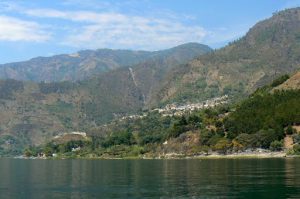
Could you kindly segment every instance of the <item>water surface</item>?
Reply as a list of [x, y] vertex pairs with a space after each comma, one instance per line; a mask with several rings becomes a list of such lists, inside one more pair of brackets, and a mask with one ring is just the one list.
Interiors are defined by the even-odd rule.
[[0, 198], [31, 198], [35, 199], [66, 198], [74, 199], [87, 198], [137, 198], [141, 199], [146, 198], [252, 198], [300, 198], [300, 159], [221, 159], [217, 160], [213, 159], [201, 160], [33, 160], [11, 159], [0, 159]]

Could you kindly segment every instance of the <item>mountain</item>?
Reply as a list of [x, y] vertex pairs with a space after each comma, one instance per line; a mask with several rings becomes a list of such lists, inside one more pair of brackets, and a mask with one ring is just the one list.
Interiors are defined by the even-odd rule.
[[135, 113], [142, 110], [145, 106], [146, 102], [152, 91], [172, 68], [178, 65], [191, 60], [203, 53], [210, 51], [210, 48], [196, 43], [189, 43], [168, 50], [153, 52], [153, 56], [147, 60], [131, 66], [122, 67], [105, 72], [99, 74], [84, 80], [75, 82], [67, 81], [46, 83], [42, 82], [38, 83], [25, 81], [21, 81], [9, 79], [0, 81], [0, 154], [13, 153], [17, 154], [24, 146], [41, 144], [55, 136], [64, 132], [81, 131], [85, 131], [91, 128], [96, 127], [117, 117]]
[[[286, 152], [289, 154], [300, 154], [300, 136], [298, 132], [300, 121], [300, 89], [291, 89], [281, 90], [277, 92], [271, 92], [274, 88], [284, 85], [295, 80], [297, 76], [289, 77], [285, 75], [274, 80], [271, 84], [261, 87], [248, 97], [236, 104], [229, 106], [225, 104], [210, 109], [189, 111], [183, 111], [181, 115], [171, 114], [167, 116], [162, 112], [156, 111], [145, 112], [141, 115], [138, 115], [111, 122], [80, 136], [76, 133], [67, 134], [54, 139], [38, 148], [30, 147], [25, 150], [25, 156], [37, 156], [42, 153], [50, 157], [55, 153], [57, 157], [63, 158], [74, 157], [118, 158], [131, 157], [138, 157], [142, 158], [149, 157], [156, 158], [185, 157], [206, 156], [213, 153], [228, 154], [236, 154], [245, 155], [246, 150], [256, 151], [252, 155], [257, 155], [256, 152], [261, 153], [261, 148], [266, 150]], [[289, 146], [285, 145], [287, 140], [289, 140]]]
[[[39, 144], [62, 132], [87, 131], [112, 120], [130, 114], [135, 114], [150, 108], [173, 102], [186, 103], [196, 101], [200, 101], [225, 94], [236, 100], [255, 92], [252, 98], [242, 104], [243, 108], [237, 108], [238, 111], [229, 118], [226, 127], [230, 137], [233, 138], [242, 132], [255, 135], [260, 130], [266, 135], [265, 128], [271, 128], [275, 131], [276, 141], [284, 136], [282, 129], [293, 122], [299, 123], [299, 119], [293, 121], [286, 110], [292, 107], [298, 107], [292, 112], [298, 118], [299, 93], [297, 91], [283, 92], [266, 93], [266, 89], [272, 89], [288, 79], [284, 77], [272, 84], [270, 88], [265, 86], [283, 74], [291, 74], [300, 69], [300, 8], [294, 8], [275, 13], [272, 17], [258, 23], [242, 38], [221, 49], [212, 51], [207, 47], [191, 43], [163, 51], [152, 52], [147, 58], [138, 60], [136, 64], [128, 64], [100, 73], [93, 71], [98, 74], [81, 81], [44, 82], [38, 83], [7, 80], [0, 81], [0, 146], [4, 150], [10, 152], [29, 144]], [[275, 109], [267, 105], [278, 101], [278, 106], [274, 104]], [[281, 135], [279, 137], [276, 133], [279, 128]], [[253, 107], [258, 110], [253, 114]], [[208, 121], [216, 121], [214, 117]], [[253, 119], [253, 121], [247, 123], [248, 119]], [[151, 128], [155, 128], [155, 122]], [[147, 122], [141, 126], [147, 126]], [[135, 126], [130, 130], [134, 131]], [[255, 113], [257, 117], [252, 117]]]
[[148, 107], [148, 103], [156, 92], [167, 74], [176, 66], [187, 62], [194, 59], [197, 55], [212, 51], [208, 48], [204, 51], [203, 50], [199, 51], [199, 46], [202, 50], [203, 46], [195, 43], [188, 43], [165, 51], [161, 51], [161, 53], [147, 60], [136, 65], [121, 68], [105, 73], [100, 74], [96, 77], [91, 78], [86, 81], [82, 81], [80, 87], [81, 90], [90, 90], [91, 99], [88, 103], [84, 103], [84, 110], [90, 119], [95, 120], [96, 125], [109, 121], [115, 117], [135, 113], [143, 109]]
[[70, 81], [82, 80], [102, 72], [106, 72], [112, 70], [126, 66], [130, 66], [135, 65], [148, 59], [155, 59], [158, 57], [163, 58], [172, 54], [176, 60], [180, 62], [176, 56], [178, 55], [188, 58], [193, 58], [198, 55], [205, 53], [211, 50], [208, 46], [195, 43], [190, 43], [170, 49], [159, 51], [150, 52], [148, 51], [114, 50], [109, 49], [89, 50], [81, 51], [77, 53], [71, 54], [58, 55], [50, 57], [40, 57], [34, 58], [28, 61], [22, 62], [4, 64], [0, 65], [0, 79], [8, 79], [23, 80], [39, 82], [43, 81], [47, 82]]
[[173, 69], [164, 82], [156, 96], [152, 100], [152, 104], [161, 101], [165, 103], [172, 101], [186, 102], [187, 101], [195, 101], [225, 94], [236, 96], [241, 96], [246, 95], [252, 92], [257, 88], [271, 82], [275, 78], [284, 74], [290, 74], [300, 68], [300, 8], [292, 8], [276, 13], [270, 18], [262, 21], [253, 26], [245, 36], [223, 48], [197, 58], [185, 65]]

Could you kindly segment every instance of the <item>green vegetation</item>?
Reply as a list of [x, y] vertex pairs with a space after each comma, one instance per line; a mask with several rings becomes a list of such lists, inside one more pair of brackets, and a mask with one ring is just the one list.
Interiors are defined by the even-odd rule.
[[23, 91], [24, 87], [23, 82], [15, 80], [9, 79], [8, 80], [2, 81], [0, 81], [0, 99], [11, 100], [13, 99], [13, 93], [19, 91]]
[[241, 103], [241, 104], [237, 109], [225, 122], [225, 127], [228, 131], [228, 135], [231, 139], [241, 133], [245, 133], [252, 134], [257, 132], [262, 129], [266, 129], [270, 128], [276, 131], [279, 137], [282, 137], [284, 132], [283, 129], [288, 126], [294, 124], [300, 123], [300, 105], [299, 101], [300, 97], [300, 91], [280, 91], [273, 94], [268, 93], [262, 96], [260, 95], [253, 96], [247, 100]]
[[[259, 89], [247, 99], [233, 106], [220, 106], [216, 108], [202, 110], [198, 111], [188, 112], [180, 116], [164, 116], [155, 111], [149, 112], [145, 116], [135, 119], [127, 119], [110, 123], [99, 129], [94, 129], [89, 133], [91, 141], [78, 143], [70, 142], [58, 145], [52, 142], [43, 147], [43, 151], [46, 156], [57, 153], [64, 157], [134, 157], [149, 156], [151, 157], [168, 153], [182, 153], [186, 155], [190, 155], [207, 154], [213, 151], [223, 154], [250, 149], [260, 148], [267, 149], [274, 151], [279, 151], [283, 149], [283, 139], [285, 134], [292, 135], [295, 143], [300, 143], [300, 137], [292, 127], [292, 125], [300, 125], [300, 90], [291, 90], [271, 92], [274, 87], [285, 81], [286, 77], [280, 77], [271, 84]], [[298, 153], [297, 144], [294, 147], [294, 154]], [[72, 151], [72, 149], [79, 146], [80, 150]], [[27, 150], [24, 154], [30, 154]]]
[[271, 87], [276, 87], [280, 85], [290, 78], [290, 76], [288, 75], [284, 75], [276, 79], [272, 82]]
[[60, 82], [46, 83], [42, 82], [39, 84], [40, 92], [43, 94], [58, 93], [62, 94], [63, 93], [67, 93], [65, 92], [69, 91], [74, 88], [75, 84], [74, 84], [70, 82]]
[[283, 146], [283, 142], [281, 141], [276, 140], [272, 142], [271, 141], [270, 148], [272, 151], [278, 151], [282, 150]]
[[[0, 82], [0, 102], [1, 116], [0, 125], [2, 135], [12, 135], [18, 144], [12, 144], [5, 142], [0, 146], [2, 151], [15, 151], [9, 147], [21, 147], [25, 145], [36, 145], [46, 141], [61, 133], [73, 131], [86, 131], [91, 138], [91, 142], [81, 143], [80, 150], [61, 150], [60, 144], [45, 146], [44, 154], [48, 156], [54, 153], [83, 156], [93, 154], [97, 157], [115, 155], [120, 156], [163, 155], [175, 153], [194, 155], [215, 151], [223, 154], [260, 147], [266, 149], [279, 150], [282, 139], [287, 134], [299, 140], [291, 126], [300, 124], [299, 90], [285, 90], [287, 86], [276, 90], [277, 86], [282, 84], [289, 76], [278, 77], [286, 73], [291, 73], [299, 69], [300, 50], [299, 46], [300, 18], [300, 8], [284, 10], [251, 28], [246, 36], [221, 49], [199, 56], [210, 49], [196, 44], [189, 44], [161, 52], [145, 53], [141, 52], [100, 50], [92, 53], [98, 54], [91, 59], [84, 59], [91, 55], [90, 51], [84, 51], [75, 56], [64, 55], [53, 58], [38, 58], [30, 61], [31, 67], [36, 68], [43, 62], [60, 70], [52, 73], [48, 66], [41, 75], [31, 74], [24, 68], [24, 76], [29, 79], [51, 81], [70, 79], [84, 78], [98, 71], [110, 71], [79, 82], [42, 83], [22, 82], [8, 80]], [[155, 112], [143, 112], [147, 115], [136, 119], [117, 120], [125, 115], [138, 114], [147, 109], [171, 102], [194, 102], [227, 94], [236, 105], [192, 112], [177, 116], [164, 116]], [[112, 56], [104, 65], [100, 64], [103, 53]], [[16, 70], [23, 67], [25, 63], [15, 66]], [[86, 64], [81, 66], [81, 60], [85, 60]], [[298, 149], [296, 144], [294, 150], [296, 154]], [[40, 73], [39, 69], [30, 71]], [[117, 60], [121, 61], [112, 65]]]
[[[121, 50], [111, 50], [107, 49], [92, 51], [82, 51], [74, 55], [61, 55], [44, 58], [35, 58], [29, 61], [3, 65], [0, 69], [0, 75], [4, 78], [12, 76], [17, 79], [30, 80], [34, 82], [23, 82], [15, 80], [0, 80], [0, 107], [1, 113], [0, 128], [1, 134], [13, 135], [21, 144], [16, 145], [12, 144], [9, 146], [16, 149], [9, 150], [5, 148], [0, 148], [0, 152], [5, 154], [11, 151], [22, 151], [26, 145], [38, 145], [49, 140], [57, 134], [75, 131], [87, 131], [91, 128], [100, 126], [124, 115], [139, 113], [146, 106], [152, 92], [156, 92], [168, 71], [177, 65], [185, 63], [204, 53], [212, 50], [207, 46], [194, 43], [189, 43], [166, 50], [153, 52]], [[144, 142], [154, 142], [149, 140]]]
[[[45, 154], [47, 156], [57, 152], [59, 157], [138, 157], [146, 154], [151, 156], [162, 151], [161, 145], [168, 140], [178, 140], [174, 147], [176, 148], [180, 147], [180, 142], [184, 142], [187, 138], [187, 132], [192, 132], [192, 134], [200, 135], [199, 129], [203, 130], [203, 132], [207, 132], [205, 126], [209, 124], [217, 123], [217, 125], [222, 125], [216, 121], [218, 121], [218, 114], [225, 113], [227, 109], [225, 108], [221, 108], [214, 110], [210, 109], [201, 111], [197, 111], [193, 113], [188, 113], [182, 116], [165, 117], [157, 112], [151, 112], [145, 117], [137, 119], [129, 119], [122, 121], [114, 122], [105, 127], [107, 133], [103, 134], [104, 129], [93, 129], [89, 134], [91, 138], [91, 142], [85, 142], [80, 145], [81, 149], [77, 151], [70, 151], [70, 146], [67, 151], [61, 150], [61, 144], [55, 144], [51, 142], [42, 147], [41, 153]], [[193, 153], [199, 153], [199, 150], [207, 154], [211, 146], [192, 145], [189, 150]], [[217, 133], [209, 131], [209, 133], [216, 134], [215, 138], [216, 142], [222, 139], [222, 138], [219, 134], [224, 136], [224, 133], [217, 132]], [[25, 151], [24, 154], [37, 154]], [[222, 126], [218, 126], [217, 131], [221, 130]], [[217, 144], [216, 150], [219, 150], [218, 146], [220, 143]], [[74, 148], [73, 141], [70, 145]], [[69, 144], [69, 142], [63, 144], [64, 146]], [[199, 135], [196, 141], [199, 142]]]
[[0, 138], [0, 156], [4, 156], [19, 155], [22, 153], [22, 149], [23, 149], [26, 143], [21, 142], [20, 140], [15, 137], [11, 135], [2, 135]]

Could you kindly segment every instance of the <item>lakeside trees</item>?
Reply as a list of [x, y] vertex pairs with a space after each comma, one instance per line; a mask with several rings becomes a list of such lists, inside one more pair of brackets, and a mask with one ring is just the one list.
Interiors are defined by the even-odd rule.
[[[241, 151], [246, 149], [259, 148], [269, 149], [275, 151], [281, 150], [283, 146], [282, 140], [286, 134], [293, 135], [294, 143], [300, 143], [300, 137], [292, 127], [292, 125], [300, 125], [300, 90], [293, 90], [270, 92], [274, 87], [285, 81], [287, 77], [285, 76], [276, 80], [270, 85], [259, 89], [247, 99], [234, 106], [220, 106], [220, 107], [188, 112], [180, 116], [164, 116], [156, 112], [148, 112], [145, 117], [124, 120], [106, 125], [106, 134], [100, 129], [93, 130], [94, 132], [90, 142], [73, 142], [57, 145], [49, 144], [44, 147], [44, 152], [46, 156], [52, 153], [66, 153], [71, 152], [73, 147], [80, 147], [88, 153], [93, 153], [97, 151], [98, 155], [109, 154], [117, 154], [121, 156], [125, 154], [134, 154], [139, 155], [155, 151], [172, 150], [181, 150], [183, 146], [181, 146], [181, 142], [192, 142], [186, 139], [188, 133], [197, 134], [199, 144], [192, 149], [195, 153], [202, 152], [206, 154], [212, 150], [225, 154], [231, 151]], [[172, 146], [164, 143], [169, 140], [175, 140]], [[295, 152], [299, 151], [297, 145], [295, 145]], [[25, 151], [25, 155], [29, 155], [29, 151]]]

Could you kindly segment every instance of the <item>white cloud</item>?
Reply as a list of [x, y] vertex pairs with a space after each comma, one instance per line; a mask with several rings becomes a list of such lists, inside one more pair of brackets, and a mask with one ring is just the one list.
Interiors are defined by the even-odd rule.
[[68, 6], [76, 6], [81, 8], [82, 9], [88, 8], [89, 9], [113, 9], [115, 8], [115, 4], [112, 4], [112, 2], [103, 1], [91, 0], [64, 0], [60, 3], [63, 5]]
[[67, 12], [65, 12], [53, 9], [19, 9], [19, 11], [31, 16], [40, 17], [58, 18], [68, 18], [68, 16]]
[[136, 18], [127, 18], [123, 21], [125, 22], [112, 24], [108, 23], [100, 23], [84, 26], [81, 30], [77, 31], [66, 39], [65, 44], [71, 45], [77, 47], [81, 47], [96, 48], [100, 46], [115, 48], [123, 47], [124, 48], [135, 48], [153, 50], [170, 47], [187, 42], [194, 41], [200, 41], [204, 38], [206, 34], [205, 30], [200, 27], [186, 27], [181, 24], [164, 22], [165, 21], [154, 21]]
[[[135, 48], [153, 50], [170, 47], [187, 42], [196, 41], [200, 42], [203, 40], [207, 33], [202, 27], [198, 26], [185, 25], [172, 18], [165, 18], [163, 19], [151, 17], [132, 16], [118, 13], [100, 13], [89, 11], [62, 11], [51, 9], [33, 9], [24, 11], [27, 15], [36, 17], [55, 18], [76, 22], [74, 28], [66, 34], [65, 39], [60, 43], [79, 48], [100, 48], [104, 47], [113, 48]], [[78, 23], [84, 23], [79, 25]]]
[[32, 41], [36, 42], [45, 41], [49, 39], [50, 35], [43, 30], [42, 29], [40, 25], [34, 22], [22, 20], [15, 18], [2, 15], [0, 15], [0, 40], [3, 41]]

